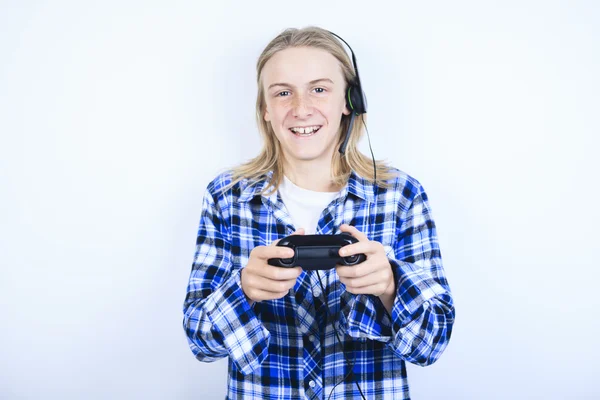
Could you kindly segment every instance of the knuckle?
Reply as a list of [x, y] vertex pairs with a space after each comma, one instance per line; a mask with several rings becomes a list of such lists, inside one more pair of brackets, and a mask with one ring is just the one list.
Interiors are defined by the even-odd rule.
[[290, 255], [284, 250], [281, 250], [274, 253], [274, 257], [281, 258], [289, 258]]
[[275, 293], [267, 293], [269, 294], [265, 294], [264, 299], [267, 300], [272, 300], [277, 298], [277, 294]]
[[280, 248], [278, 252], [278, 255], [282, 258], [294, 257], [294, 251], [288, 248]]
[[251, 252], [250, 256], [253, 257], [260, 257], [261, 253], [262, 254], [264, 246], [256, 246]]
[[275, 268], [272, 273], [273, 279], [278, 280], [282, 279], [282, 277], [284, 270], [276, 267]]

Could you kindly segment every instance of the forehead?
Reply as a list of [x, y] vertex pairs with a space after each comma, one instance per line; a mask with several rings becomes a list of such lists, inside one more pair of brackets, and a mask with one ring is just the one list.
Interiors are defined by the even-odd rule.
[[331, 79], [336, 83], [343, 81], [343, 75], [340, 63], [335, 57], [325, 50], [309, 47], [293, 47], [278, 52], [266, 62], [262, 72], [263, 81], [267, 87], [271, 82], [286, 82], [294, 84], [304, 84], [314, 79], [327, 78]]

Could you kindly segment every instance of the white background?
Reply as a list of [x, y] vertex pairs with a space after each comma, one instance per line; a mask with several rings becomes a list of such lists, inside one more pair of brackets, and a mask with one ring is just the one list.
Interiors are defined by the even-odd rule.
[[[254, 116], [256, 90], [255, 63], [263, 47], [285, 27], [321, 26], [343, 36], [355, 50], [368, 103], [368, 125], [375, 154], [417, 178], [427, 190], [437, 226], [445, 268], [456, 302], [456, 324], [449, 347], [438, 363], [426, 368], [408, 366], [413, 399], [600, 399], [598, 266], [600, 89], [600, 3], [592, 1], [484, 1], [370, 2], [348, 1], [264, 2], [22, 1], [0, 1], [0, 399], [209, 399], [225, 397], [226, 361], [203, 365], [192, 357], [182, 327], [182, 306], [193, 256], [202, 195], [207, 183], [222, 170], [256, 155], [260, 147]], [[360, 146], [368, 154], [366, 139]]]

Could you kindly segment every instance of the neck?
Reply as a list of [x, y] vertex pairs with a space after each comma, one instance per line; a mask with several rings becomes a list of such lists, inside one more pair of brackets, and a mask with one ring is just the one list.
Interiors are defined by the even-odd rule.
[[341, 189], [340, 187], [333, 184], [331, 177], [331, 160], [314, 160], [303, 162], [288, 163], [287, 161], [284, 161], [284, 174], [296, 185], [302, 188], [309, 190], [321, 192], [335, 192]]

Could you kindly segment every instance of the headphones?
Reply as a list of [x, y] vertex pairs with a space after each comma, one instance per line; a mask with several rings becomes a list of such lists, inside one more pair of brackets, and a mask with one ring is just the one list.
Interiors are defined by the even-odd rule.
[[344, 42], [351, 52], [354, 69], [357, 77], [351, 82], [350, 81], [346, 97], [346, 107], [351, 111], [350, 118], [350, 123], [343, 142], [338, 151], [343, 155], [345, 152], [354, 123], [355, 117], [367, 112], [367, 106], [366, 97], [361, 85], [355, 55], [349, 44], [342, 38], [338, 35], [330, 31], [326, 31], [338, 38], [343, 42]]

